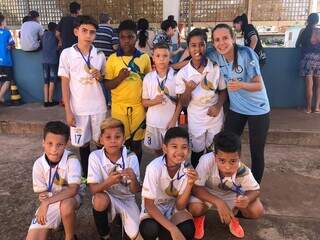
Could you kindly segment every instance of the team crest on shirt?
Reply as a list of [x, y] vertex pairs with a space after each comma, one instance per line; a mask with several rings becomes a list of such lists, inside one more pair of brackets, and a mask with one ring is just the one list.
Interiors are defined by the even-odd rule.
[[235, 67], [235, 72], [239, 74], [243, 72], [243, 67], [241, 65], [237, 65], [236, 69]]

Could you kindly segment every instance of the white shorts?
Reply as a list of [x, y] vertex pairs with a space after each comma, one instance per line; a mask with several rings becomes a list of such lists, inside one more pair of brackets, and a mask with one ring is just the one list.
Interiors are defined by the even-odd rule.
[[[120, 199], [115, 197], [108, 193], [105, 193], [109, 196], [111, 204], [110, 205], [110, 209], [109, 213], [111, 222], [115, 218], [116, 214], [120, 214], [122, 222], [122, 224], [127, 235], [132, 239], [133, 239], [138, 235], [139, 231], [139, 219], [140, 211], [138, 207], [134, 198]], [[93, 203], [93, 198], [92, 201]]]
[[206, 149], [207, 148], [211, 147], [212, 143], [213, 143], [213, 139], [216, 134], [220, 132], [220, 129], [218, 132], [217, 129], [211, 130], [209, 129], [201, 135], [196, 137], [195, 135], [190, 132], [189, 133], [191, 148], [193, 152], [200, 152]]
[[[35, 229], [57, 229], [59, 226], [61, 222], [60, 205], [60, 201], [49, 205], [46, 216], [46, 224], [44, 225], [42, 225], [38, 223], [36, 217], [33, 218], [31, 224], [29, 228], [29, 231]], [[78, 195], [77, 194], [74, 198], [76, 199], [77, 203], [77, 208], [80, 206], [81, 200], [80, 196]]]
[[158, 149], [162, 149], [163, 140], [166, 132], [167, 130], [165, 129], [152, 127], [147, 125], [145, 133], [144, 144], [146, 146], [151, 149], [158, 150]]
[[71, 143], [73, 146], [80, 147], [84, 145], [92, 140], [96, 142], [97, 143], [99, 142], [100, 132], [100, 126], [102, 122], [106, 117], [106, 112], [104, 113], [92, 115], [75, 115], [75, 117], [76, 127], [71, 127], [70, 129], [70, 133]]
[[[236, 194], [221, 194], [211, 193], [216, 196], [217, 196], [225, 202], [231, 210], [235, 209], [235, 202], [234, 202], [236, 198]], [[189, 204], [190, 203], [201, 203], [205, 204], [208, 208], [209, 209], [215, 209], [216, 211], [216, 207], [210, 203], [208, 202], [204, 202], [202, 201], [198, 198], [194, 196], [190, 196]], [[210, 192], [210, 191], [207, 187], [206, 189]]]

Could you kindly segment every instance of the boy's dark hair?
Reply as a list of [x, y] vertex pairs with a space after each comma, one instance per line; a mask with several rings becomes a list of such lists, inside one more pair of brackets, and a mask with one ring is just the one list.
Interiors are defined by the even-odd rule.
[[31, 17], [28, 15], [26, 16], [24, 16], [22, 20], [22, 24], [23, 23], [30, 21], [31, 21]]
[[77, 14], [78, 12], [79, 10], [80, 12], [81, 6], [81, 5], [75, 1], [73, 3], [72, 1], [69, 5], [69, 10], [71, 14]]
[[161, 28], [163, 31], [167, 31], [170, 27], [173, 29], [177, 27], [177, 22], [175, 20], [171, 20], [167, 19], [168, 20], [164, 20], [161, 24]]
[[36, 11], [35, 10], [31, 10], [29, 13], [29, 15], [32, 21], [33, 20], [34, 20], [39, 17], [39, 13]]
[[214, 143], [214, 150], [216, 154], [219, 150], [221, 150], [220, 151], [229, 153], [238, 152], [240, 155], [241, 151], [241, 140], [239, 136], [232, 132], [226, 131], [222, 131], [216, 135], [215, 136], [213, 141]]
[[128, 30], [134, 32], [136, 35], [137, 31], [137, 27], [135, 22], [129, 19], [122, 21], [119, 25], [118, 30], [119, 34], [121, 31]]
[[168, 144], [171, 139], [177, 138], [181, 138], [186, 139], [189, 144], [189, 135], [187, 130], [183, 128], [179, 127], [174, 127], [169, 129], [168, 129], [164, 137], [164, 144]]
[[158, 49], [166, 49], [170, 51], [170, 48], [168, 44], [164, 43], [157, 43], [153, 45], [153, 50]]
[[65, 137], [66, 143], [69, 139], [70, 135], [70, 128], [64, 123], [60, 121], [49, 121], [51, 122], [47, 122], [44, 128], [43, 133], [43, 139], [45, 139], [48, 133], [52, 133], [57, 135], [61, 135]]
[[74, 23], [74, 28], [78, 28], [82, 25], [91, 25], [95, 27], [96, 30], [98, 27], [98, 22], [92, 17], [88, 15], [80, 15], [76, 17]]
[[52, 32], [54, 32], [57, 28], [57, 24], [54, 22], [50, 22], [48, 25], [48, 30]]
[[186, 41], [187, 39], [187, 45], [189, 45], [190, 39], [195, 36], [199, 36], [202, 37], [205, 43], [207, 42], [207, 38], [206, 31], [202, 29], [198, 28], [196, 28], [192, 30], [188, 35]]
[[5, 18], [5, 17], [0, 11], [0, 24], [2, 24], [4, 22]]

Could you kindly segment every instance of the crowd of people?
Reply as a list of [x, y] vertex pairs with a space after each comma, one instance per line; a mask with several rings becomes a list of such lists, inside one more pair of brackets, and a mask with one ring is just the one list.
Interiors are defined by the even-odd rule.
[[[216, 25], [211, 32], [212, 43], [207, 43], [207, 32], [199, 28], [194, 29], [187, 35], [187, 49], [182, 49], [176, 39], [177, 23], [171, 15], [161, 23], [161, 32], [153, 34], [146, 19], [141, 19], [136, 23], [131, 20], [123, 20], [115, 31], [111, 26], [111, 17], [105, 13], [100, 14], [99, 23], [91, 16], [81, 15], [81, 5], [73, 1], [70, 5], [70, 15], [62, 18], [58, 24], [50, 22], [45, 33], [38, 22], [39, 14], [32, 10], [21, 27], [21, 44], [24, 51], [43, 51], [44, 89], [44, 106], [53, 106], [57, 104], [52, 97], [57, 79], [61, 78], [62, 94], [67, 124], [53, 120], [45, 125], [43, 136], [43, 155], [35, 161], [33, 169], [33, 189], [39, 196], [40, 205], [32, 221], [26, 239], [47, 239], [49, 229], [55, 229], [63, 222], [66, 239], [76, 239], [75, 233], [76, 211], [81, 205], [81, 186], [86, 185], [92, 195], [92, 208], [95, 224], [101, 239], [110, 239], [110, 223], [117, 214], [121, 216], [125, 239], [136, 239], [139, 234], [145, 239], [202, 239], [205, 234], [204, 230], [205, 214], [209, 209], [216, 209], [221, 222], [228, 225], [231, 233], [241, 239], [245, 234], [239, 221], [241, 217], [256, 219], [263, 215], [264, 209], [259, 197], [264, 168], [264, 150], [269, 127], [269, 117], [270, 107], [260, 68], [267, 61], [257, 31], [248, 21], [245, 14], [233, 20], [235, 29], [243, 32], [246, 46], [240, 46], [235, 41], [235, 34], [231, 26], [223, 23]], [[251, 158], [251, 170], [241, 160], [241, 136], [248, 122]], [[140, 174], [140, 166], [143, 154], [142, 144], [153, 150], [156, 158], [147, 165], [144, 180]], [[4, 16], [0, 15], [0, 32], [6, 41], [6, 52], [14, 46], [10, 33], [5, 27]], [[7, 62], [0, 62], [1, 72], [9, 75], [12, 71], [12, 61], [9, 57]], [[66, 149], [69, 138], [72, 145], [79, 148], [80, 160]], [[134, 195], [140, 192], [142, 197], [141, 212]], [[179, 119], [187, 115], [187, 125], [179, 126]], [[2, 101], [2, 89], [8, 82], [1, 79], [0, 101]], [[305, 61], [312, 58], [307, 51]], [[97, 150], [90, 150], [93, 142]], [[189, 161], [189, 152], [191, 152], [191, 165]], [[311, 37], [311, 31], [304, 34]], [[306, 35], [300, 42], [305, 43]], [[111, 117], [107, 117], [109, 110]]]

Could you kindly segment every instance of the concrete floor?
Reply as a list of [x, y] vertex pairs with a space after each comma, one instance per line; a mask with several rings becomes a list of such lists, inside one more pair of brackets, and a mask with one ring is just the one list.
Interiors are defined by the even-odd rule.
[[[320, 210], [318, 206], [320, 199], [320, 148], [283, 145], [268, 145], [266, 149], [266, 167], [262, 187], [262, 201], [266, 209], [266, 215], [260, 220], [247, 220], [241, 219], [241, 223], [247, 233], [245, 239], [264, 240], [320, 240]], [[41, 136], [33, 136], [7, 135], [3, 134], [0, 137], [1, 154], [0, 159], [0, 220], [1, 224], [0, 233], [0, 240], [8, 240], [23, 239], [26, 235], [31, 219], [37, 207], [37, 198], [32, 189], [32, 166], [34, 161], [41, 153]], [[77, 232], [78, 238], [84, 240], [98, 239], [92, 216], [89, 192], [85, 197], [83, 204], [78, 213]], [[227, 228], [219, 222], [215, 212], [208, 212], [206, 224], [206, 240], [219, 239], [235, 239], [230, 234]], [[153, 155], [150, 151], [145, 150], [141, 169], [144, 173], [145, 165], [152, 160]], [[247, 163], [249, 158], [248, 145], [244, 144], [243, 160]], [[62, 232], [54, 232], [49, 239], [63, 239]], [[121, 239], [117, 235], [114, 239]]]

